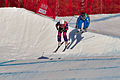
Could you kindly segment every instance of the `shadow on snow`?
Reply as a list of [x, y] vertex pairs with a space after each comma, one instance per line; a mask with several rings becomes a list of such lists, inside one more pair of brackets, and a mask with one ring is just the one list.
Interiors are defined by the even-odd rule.
[[[75, 33], [77, 32], [77, 29], [75, 29], [73, 30], [69, 33], [69, 41], [71, 40], [71, 42], [70, 45], [68, 46], [68, 48], [73, 49], [84, 37], [81, 37], [81, 34], [79, 33], [78, 34]], [[74, 42], [76, 43], [73, 45]], [[75, 41], [76, 41], [76, 42]], [[73, 45], [73, 46], [72, 45]]]

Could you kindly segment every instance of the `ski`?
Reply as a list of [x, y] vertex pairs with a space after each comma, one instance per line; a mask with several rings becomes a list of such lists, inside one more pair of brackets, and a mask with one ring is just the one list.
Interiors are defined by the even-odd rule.
[[69, 42], [67, 46], [66, 45], [62, 52], [66, 52], [65, 51], [69, 45], [71, 43]]
[[62, 42], [60, 46], [58, 46], [54, 52], [55, 54], [64, 42]]
[[60, 60], [62, 58], [51, 58], [48, 60]]

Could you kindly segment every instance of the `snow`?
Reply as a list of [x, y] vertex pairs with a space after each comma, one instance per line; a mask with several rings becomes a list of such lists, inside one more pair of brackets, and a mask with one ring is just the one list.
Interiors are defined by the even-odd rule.
[[[106, 14], [90, 15], [91, 19], [91, 23], [88, 32], [84, 33], [81, 35], [79, 34], [75, 35], [76, 30], [74, 27], [78, 16], [62, 17], [57, 17], [55, 22], [54, 20], [44, 16], [39, 15], [25, 9], [19, 8], [0, 8], [0, 62], [0, 80], [119, 80], [120, 78], [120, 74], [119, 70], [120, 68], [119, 64], [120, 58], [120, 31], [119, 26], [120, 14]], [[57, 31], [55, 27], [56, 21], [58, 21], [62, 18], [65, 19], [69, 24], [69, 30], [67, 34], [70, 40], [71, 44], [68, 49], [64, 52], [62, 52], [63, 48], [64, 48], [64, 44], [61, 46], [57, 53], [53, 53], [57, 46]], [[42, 55], [46, 57], [53, 58], [53, 60], [52, 61], [48, 60], [37, 60], [38, 57], [42, 56]], [[60, 60], [56, 59], [60, 57], [61, 58]]]

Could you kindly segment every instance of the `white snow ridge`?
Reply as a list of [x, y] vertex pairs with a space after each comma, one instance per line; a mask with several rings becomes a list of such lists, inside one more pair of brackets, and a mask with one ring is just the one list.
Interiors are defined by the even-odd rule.
[[0, 15], [3, 15], [0, 18], [0, 52], [1, 54], [0, 58], [1, 60], [5, 59], [16, 58], [14, 59], [20, 58], [18, 59], [24, 58], [29, 56], [30, 59], [30, 56], [33, 57], [37, 55], [38, 56], [40, 56], [43, 51], [52, 51], [54, 47], [55, 49], [55, 44], [52, 43], [56, 43], [56, 31], [54, 26], [55, 24], [52, 20], [45, 18], [31, 12], [24, 9], [9, 8], [3, 9], [0, 8]]

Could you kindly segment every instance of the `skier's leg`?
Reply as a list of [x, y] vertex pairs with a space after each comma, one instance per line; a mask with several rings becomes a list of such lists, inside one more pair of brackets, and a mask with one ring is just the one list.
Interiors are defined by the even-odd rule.
[[67, 35], [65, 34], [68, 32], [63, 32], [63, 36], [65, 43], [66, 46], [68, 43]]
[[61, 33], [62, 32], [58, 31], [58, 37], [57, 35], [58, 39], [58, 46], [62, 45], [61, 44]]
[[81, 20], [80, 19], [78, 27], [78, 31], [75, 33], [79, 33], [81, 30], [83, 21]]
[[79, 22], [78, 29], [81, 29], [83, 21], [81, 19]]

